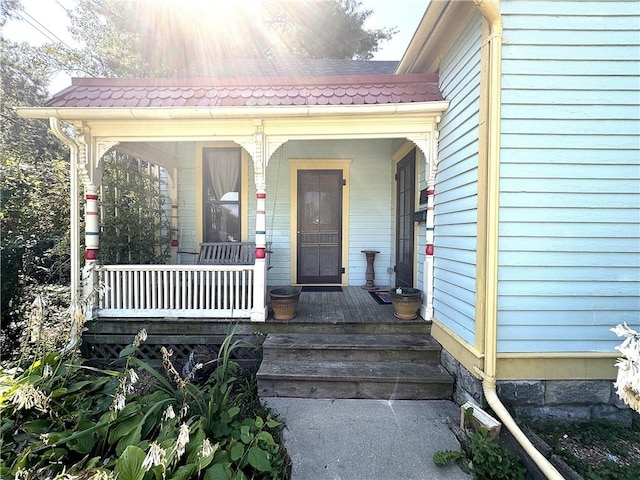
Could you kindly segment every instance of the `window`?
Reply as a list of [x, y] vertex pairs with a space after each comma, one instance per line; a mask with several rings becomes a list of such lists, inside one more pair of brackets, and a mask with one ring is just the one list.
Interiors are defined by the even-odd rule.
[[203, 155], [203, 238], [203, 242], [218, 242], [241, 241], [241, 170], [241, 150], [237, 148], [203, 148]]

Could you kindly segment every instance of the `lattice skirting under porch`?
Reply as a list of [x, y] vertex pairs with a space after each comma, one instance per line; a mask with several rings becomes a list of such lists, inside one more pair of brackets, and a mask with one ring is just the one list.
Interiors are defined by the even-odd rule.
[[[148, 331], [148, 339], [141, 344], [135, 356], [156, 368], [161, 368], [162, 364], [161, 346], [173, 351], [171, 361], [180, 373], [192, 351], [197, 363], [204, 363], [216, 358], [226, 337], [226, 333], [217, 334], [207, 333], [198, 333], [198, 327], [182, 325], [182, 331], [188, 331], [195, 334], [184, 335], [177, 332], [170, 332], [154, 333], [152, 325]], [[108, 333], [88, 332], [83, 335], [82, 352], [83, 356], [91, 363], [103, 366], [119, 362], [119, 353], [131, 343], [138, 330], [125, 333]], [[243, 333], [233, 337], [232, 341], [241, 340], [251, 344], [256, 347], [240, 346], [232, 350], [230, 358], [238, 363], [242, 368], [257, 369], [261, 361], [262, 353], [260, 346], [263, 340], [262, 335]], [[126, 328], [126, 324], [120, 324], [121, 329]]]

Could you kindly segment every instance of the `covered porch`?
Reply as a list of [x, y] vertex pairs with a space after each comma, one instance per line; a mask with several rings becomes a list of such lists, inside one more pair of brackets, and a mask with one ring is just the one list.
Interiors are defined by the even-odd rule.
[[[394, 261], [402, 244], [407, 246], [403, 261], [411, 269], [406, 285], [420, 284], [424, 291], [422, 316], [430, 319], [432, 310], [433, 230], [433, 199], [437, 158], [437, 125], [447, 104], [438, 91], [436, 75], [366, 75], [351, 77], [257, 79], [253, 82], [207, 79], [74, 79], [73, 85], [53, 98], [46, 107], [20, 110], [24, 117], [49, 118], [53, 131], [71, 150], [71, 288], [76, 301], [99, 289], [104, 294], [92, 304], [91, 316], [101, 319], [171, 319], [179, 325], [183, 319], [265, 322], [269, 318], [268, 293], [270, 286], [332, 283], [343, 287], [360, 287], [366, 266], [361, 251], [382, 244], [384, 283], [394, 284]], [[104, 165], [103, 157], [114, 150], [160, 167], [166, 172], [166, 190], [173, 229], [170, 263], [159, 265], [112, 264], [101, 259], [101, 202]], [[317, 274], [311, 282], [303, 281], [307, 256], [300, 248], [301, 197], [300, 172], [319, 172], [332, 171], [334, 186], [316, 196], [340, 197], [333, 207], [338, 222], [331, 238], [334, 263], [331, 275]], [[180, 257], [187, 243], [194, 255], [202, 242], [207, 242], [204, 210], [215, 203], [226, 208], [234, 202], [239, 215], [237, 235], [223, 237], [231, 241], [252, 242], [255, 248], [251, 264], [203, 265]], [[231, 149], [238, 152], [240, 187], [226, 191], [236, 196], [205, 201], [203, 178], [219, 178], [204, 164], [208, 154]], [[303, 295], [298, 318], [331, 319], [337, 322], [390, 317], [390, 307], [377, 305], [369, 296], [369, 315], [356, 306], [359, 297], [311, 306], [307, 314], [303, 310], [312, 297]], [[398, 151], [418, 150], [409, 163], [415, 170], [403, 187], [408, 196], [402, 218], [394, 216], [393, 205], [400, 202], [394, 188]], [[420, 189], [420, 207], [426, 215], [419, 226], [413, 218]], [[267, 251], [272, 249], [273, 270], [268, 271]], [[411, 238], [396, 235], [401, 223]], [[324, 235], [318, 233], [315, 245], [322, 248]], [[84, 209], [77, 201], [83, 189]], [[74, 132], [65, 129], [63, 122], [71, 123]], [[181, 237], [184, 232], [191, 236], [190, 243]], [[321, 253], [314, 261], [323, 267]]]

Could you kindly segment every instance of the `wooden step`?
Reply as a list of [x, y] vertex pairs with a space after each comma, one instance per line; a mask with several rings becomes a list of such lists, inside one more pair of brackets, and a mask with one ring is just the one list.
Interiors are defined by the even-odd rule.
[[308, 360], [384, 362], [395, 360], [409, 362], [438, 362], [441, 347], [430, 335], [398, 335], [384, 334], [380, 335], [366, 334], [336, 335], [287, 333], [287, 334], [269, 335], [263, 344], [263, 360], [268, 362], [280, 360], [285, 361]]
[[420, 319], [412, 321], [378, 322], [372, 323], [330, 322], [314, 323], [298, 321], [294, 320], [285, 322], [279, 321], [270, 321], [263, 323], [253, 323], [254, 329], [266, 333], [297, 333], [320, 334], [341, 334], [345, 335], [352, 334], [373, 334], [377, 335], [386, 334], [430, 334], [431, 328], [431, 323]]
[[389, 362], [360, 362], [316, 361], [301, 360], [290, 361], [263, 362], [257, 374], [259, 396], [266, 397], [330, 398], [405, 399], [444, 399], [452, 396], [453, 378], [438, 364], [393, 361]]

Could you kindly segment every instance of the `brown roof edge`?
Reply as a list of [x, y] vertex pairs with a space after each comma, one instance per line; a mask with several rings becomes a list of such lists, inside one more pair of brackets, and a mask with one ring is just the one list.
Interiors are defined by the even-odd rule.
[[203, 78], [197, 77], [175, 78], [111, 78], [77, 77], [72, 78], [72, 86], [55, 95], [58, 96], [70, 88], [78, 86], [107, 87], [185, 87], [208, 86], [247, 86], [306, 85], [320, 84], [324, 85], [367, 84], [378, 84], [391, 83], [395, 84], [415, 82], [438, 82], [438, 77], [437, 73], [415, 74], [361, 75], [320, 77], [265, 77], [243, 78]]

